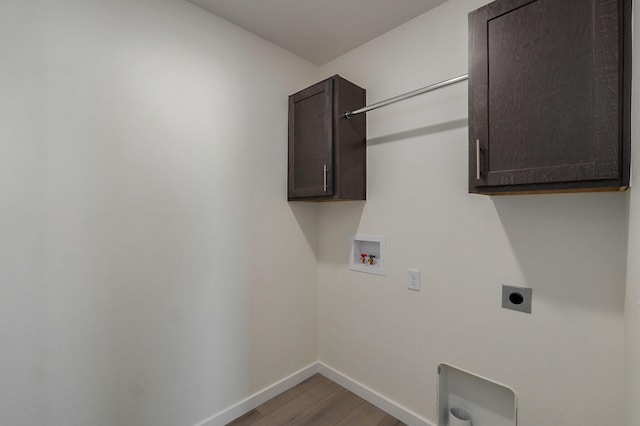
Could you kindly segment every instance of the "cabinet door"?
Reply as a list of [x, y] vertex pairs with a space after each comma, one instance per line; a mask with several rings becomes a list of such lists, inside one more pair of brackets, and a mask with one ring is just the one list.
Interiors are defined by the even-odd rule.
[[333, 79], [328, 79], [293, 95], [289, 99], [289, 168], [288, 177], [289, 199], [295, 198], [333, 196], [333, 130], [332, 119]]
[[512, 191], [551, 188], [548, 184], [560, 183], [563, 188], [620, 185], [622, 148], [621, 107], [621, 14], [622, 0], [498, 0], [470, 14], [470, 171], [469, 184], [471, 192], [484, 192], [483, 187], [509, 186]]

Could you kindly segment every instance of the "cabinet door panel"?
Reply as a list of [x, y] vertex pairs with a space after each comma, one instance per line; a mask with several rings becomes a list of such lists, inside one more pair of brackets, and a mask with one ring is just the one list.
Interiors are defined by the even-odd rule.
[[[592, 106], [593, 80], [591, 38], [591, 9], [574, 4], [585, 0], [539, 0], [488, 21], [488, 62], [489, 66], [488, 105], [488, 153], [488, 185], [503, 184], [505, 172], [513, 175], [510, 179], [513, 184], [546, 181], [550, 170], [559, 166], [592, 163], [594, 154], [592, 119], [593, 115]], [[572, 172], [593, 172], [593, 167], [572, 168]], [[580, 180], [592, 178], [588, 175], [574, 176], [570, 179]], [[553, 175], [558, 178], [559, 170], [553, 170]], [[582, 149], [574, 149], [574, 140]], [[511, 170], [520, 170], [524, 173], [514, 174]]]
[[[622, 152], [625, 142], [623, 138], [625, 117], [623, 113], [624, 97], [620, 94], [631, 90], [630, 83], [624, 84], [622, 76], [625, 71], [620, 59], [621, 54], [624, 60], [624, 38], [620, 28], [624, 21], [623, 11], [627, 9], [626, 14], [631, 13], [631, 4], [625, 1], [613, 0], [599, 0], [594, 2], [594, 34], [594, 60], [593, 64], [594, 74], [594, 139], [597, 143], [599, 148], [595, 157], [595, 172], [596, 178], [601, 179], [620, 174]], [[626, 60], [630, 61], [630, 51]]]
[[[470, 187], [491, 187], [591, 181], [621, 179], [621, 112], [620, 21], [622, 2], [616, 0], [505, 0], [492, 3], [470, 16]], [[481, 172], [478, 180], [476, 164], [480, 165]]]
[[333, 139], [332, 116], [332, 102], [333, 80], [327, 80], [311, 87], [291, 97], [289, 107], [290, 121], [289, 137], [297, 143], [289, 143], [289, 160], [291, 164], [289, 168], [289, 183], [290, 197], [305, 197], [328, 196], [333, 195]]

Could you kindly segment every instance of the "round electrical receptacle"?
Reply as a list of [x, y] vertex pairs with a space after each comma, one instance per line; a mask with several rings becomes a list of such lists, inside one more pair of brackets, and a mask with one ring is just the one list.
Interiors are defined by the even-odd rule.
[[519, 305], [523, 303], [524, 301], [524, 296], [520, 293], [516, 292], [509, 294], [509, 300], [512, 304], [517, 305]]

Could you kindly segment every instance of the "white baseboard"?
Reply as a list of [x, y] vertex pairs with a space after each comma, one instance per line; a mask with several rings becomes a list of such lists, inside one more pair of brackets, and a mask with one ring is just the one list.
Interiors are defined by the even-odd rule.
[[223, 426], [283, 392], [295, 386], [318, 372], [317, 367], [317, 362], [310, 365], [241, 401], [238, 403], [196, 424], [195, 426]]
[[196, 424], [195, 426], [223, 426], [283, 392], [293, 387], [317, 373], [321, 374], [359, 396], [370, 403], [395, 417], [410, 426], [435, 426], [435, 425], [395, 402], [383, 396], [322, 362], [316, 362], [241, 401], [234, 405]]
[[317, 368], [318, 372], [372, 404], [395, 417], [410, 426], [435, 426], [435, 425], [404, 407], [378, 393], [329, 366], [321, 362], [317, 362]]

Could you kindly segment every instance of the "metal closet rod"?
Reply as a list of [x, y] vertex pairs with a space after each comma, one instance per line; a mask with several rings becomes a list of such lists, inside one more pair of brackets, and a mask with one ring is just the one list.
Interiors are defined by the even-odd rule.
[[425, 87], [378, 102], [353, 111], [347, 111], [342, 115], [348, 119], [355, 115], [367, 112], [373, 110], [398, 102], [438, 89], [468, 79], [468, 74], [464, 74], [453, 78], [430, 85]]

